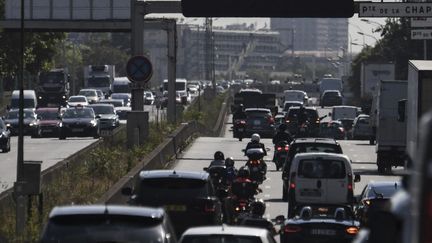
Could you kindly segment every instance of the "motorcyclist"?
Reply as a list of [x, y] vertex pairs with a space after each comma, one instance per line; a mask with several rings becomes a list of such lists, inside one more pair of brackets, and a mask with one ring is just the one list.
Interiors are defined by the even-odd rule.
[[[280, 142], [285, 141], [289, 144], [293, 141], [291, 134], [287, 131], [287, 126], [286, 124], [282, 124], [279, 126], [279, 130], [273, 138], [273, 140], [272, 141], [275, 146], [276, 147]], [[276, 157], [276, 149], [273, 157], [273, 161], [275, 161]]]
[[234, 181], [237, 175], [237, 171], [234, 166], [235, 163], [232, 157], [229, 157], [225, 159], [225, 164], [227, 171], [227, 182], [230, 184]]
[[225, 157], [223, 153], [224, 152], [218, 151], [216, 152], [215, 152], [214, 156], [214, 160], [212, 160], [209, 166], [209, 167], [216, 166], [225, 166]]
[[233, 115], [233, 121], [238, 120], [243, 120], [247, 118], [246, 113], [245, 113], [243, 104], [239, 104], [238, 108], [237, 109]]
[[261, 148], [263, 150], [264, 154], [264, 156], [267, 156], [267, 152], [263, 143], [260, 143], [260, 135], [256, 133], [255, 133], [251, 135], [251, 140], [247, 145], [245, 151], [245, 153], [248, 149], [255, 148]]
[[276, 235], [276, 231], [272, 222], [269, 220], [263, 217], [264, 214], [266, 209], [266, 205], [264, 201], [261, 199], [255, 199], [250, 205], [250, 211], [248, 214], [240, 216], [239, 221], [239, 225], [242, 225], [251, 227], [262, 228], [266, 229], [274, 235]]
[[250, 173], [248, 167], [244, 166], [242, 166], [239, 170], [236, 178], [232, 183], [231, 191], [233, 195], [234, 195], [239, 198], [247, 199], [253, 197], [258, 191], [258, 186], [257, 184], [252, 182], [253, 181], [249, 179]]
[[274, 145], [276, 145], [280, 142], [285, 141], [289, 144], [293, 140], [291, 135], [287, 130], [287, 126], [286, 124], [283, 124], [279, 125], [279, 130], [273, 138], [272, 142], [273, 142]]

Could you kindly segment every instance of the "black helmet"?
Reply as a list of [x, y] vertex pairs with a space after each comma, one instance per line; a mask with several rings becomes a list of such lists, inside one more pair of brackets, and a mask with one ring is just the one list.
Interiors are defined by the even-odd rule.
[[234, 167], [234, 163], [235, 163], [232, 157], [229, 157], [225, 159], [225, 166], [228, 167]]
[[279, 126], [279, 130], [283, 132], [284, 131], [286, 131], [287, 127], [287, 125], [283, 123], [280, 125]]
[[262, 216], [264, 215], [266, 209], [266, 205], [262, 199], [257, 199], [253, 201], [250, 206], [251, 208], [251, 212], [253, 215], [257, 215]]
[[250, 172], [248, 168], [249, 167], [243, 166], [239, 169], [238, 174], [238, 176], [244, 178], [248, 178], [250, 174]]
[[215, 152], [214, 156], [214, 160], [224, 160], [225, 158], [223, 152], [219, 151]]

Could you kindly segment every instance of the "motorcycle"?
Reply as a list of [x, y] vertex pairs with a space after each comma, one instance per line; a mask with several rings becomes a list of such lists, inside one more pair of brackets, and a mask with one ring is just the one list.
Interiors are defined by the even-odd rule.
[[217, 193], [219, 198], [222, 199], [226, 197], [228, 193], [227, 171], [227, 170], [225, 166], [211, 166], [203, 169], [208, 172], [212, 181], [214, 187], [218, 193]]
[[229, 215], [230, 215], [230, 223], [237, 223], [238, 218], [245, 214], [247, 214], [250, 210], [250, 205], [254, 200], [255, 195], [258, 193], [258, 187], [256, 183], [233, 183], [231, 190], [231, 195], [229, 198], [229, 208], [231, 208]]
[[240, 119], [238, 119], [234, 121], [234, 137], [236, 137], [240, 140], [238, 141], [242, 141], [243, 137], [245, 137], [246, 125], [246, 120]]
[[282, 168], [288, 156], [289, 148], [288, 142], [286, 141], [282, 141], [278, 143], [277, 143], [275, 147], [275, 151], [274, 162], [276, 166], [277, 171], [279, 171], [280, 168]]
[[250, 173], [250, 179], [260, 184], [266, 179], [267, 166], [263, 158], [265, 155], [265, 153], [262, 148], [252, 148], [247, 150], [246, 151], [246, 155], [248, 158], [248, 162], [247, 160], [246, 165], [249, 169]]

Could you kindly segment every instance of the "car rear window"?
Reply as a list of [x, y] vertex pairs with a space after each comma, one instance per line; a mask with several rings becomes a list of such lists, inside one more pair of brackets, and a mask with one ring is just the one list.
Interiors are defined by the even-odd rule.
[[260, 243], [262, 242], [260, 238], [256, 236], [250, 236], [228, 235], [191, 235], [189, 236], [185, 236], [182, 241], [184, 243], [222, 243], [220, 242], [227, 243]]
[[46, 228], [41, 242], [60, 242], [65, 243], [88, 242], [156, 242], [157, 237], [150, 237], [157, 232], [154, 228], [161, 224], [162, 220], [158, 218], [131, 216], [97, 214], [99, 215], [72, 215], [55, 217], [50, 220]]
[[298, 143], [289, 150], [295, 153], [295, 154], [300, 153], [320, 152], [329, 153], [336, 153], [340, 154], [342, 153], [341, 149], [338, 145], [334, 144], [316, 143]]
[[265, 111], [247, 111], [246, 114], [249, 117], [260, 117], [271, 116], [271, 114], [269, 112]]
[[301, 160], [299, 164], [298, 171], [298, 176], [301, 178], [306, 178], [329, 179], [342, 179], [346, 177], [346, 173], [345, 166], [344, 162], [339, 160], [330, 160], [324, 159], [312, 160], [306, 159], [308, 160]]
[[145, 179], [141, 181], [139, 192], [140, 194], [140, 201], [144, 203], [147, 202], [151, 203], [156, 202], [169, 202], [170, 199], [179, 197], [186, 198], [193, 198], [206, 197], [210, 194], [209, 187], [206, 180], [185, 178], [153, 178], [149, 179]]
[[[308, 118], [312, 120], [316, 120], [318, 118], [317, 111], [315, 110], [309, 109], [305, 109], [305, 111], [307, 115]], [[294, 109], [290, 108], [288, 112], [288, 119], [293, 119], [297, 117], [299, 113], [299, 109]]]
[[325, 91], [324, 96], [329, 97], [338, 97], [339, 96], [339, 92], [334, 91], [332, 92], [326, 92]]

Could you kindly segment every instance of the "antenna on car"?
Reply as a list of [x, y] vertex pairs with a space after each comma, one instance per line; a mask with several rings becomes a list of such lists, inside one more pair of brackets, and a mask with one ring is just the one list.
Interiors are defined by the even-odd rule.
[[107, 214], [105, 215], [109, 214], [108, 207], [107, 203], [105, 203], [105, 207], [104, 214]]

